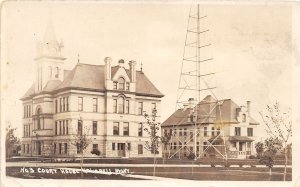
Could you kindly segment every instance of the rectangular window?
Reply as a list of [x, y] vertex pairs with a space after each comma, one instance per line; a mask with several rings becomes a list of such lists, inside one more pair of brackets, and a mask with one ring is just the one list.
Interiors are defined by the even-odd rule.
[[117, 99], [113, 99], [113, 112], [116, 113], [117, 113]]
[[251, 136], [252, 138], [253, 134], [253, 128], [247, 128], [247, 136]]
[[179, 136], [182, 136], [182, 129], [179, 129]]
[[62, 124], [63, 122], [63, 133], [62, 133], [64, 136], [65, 132], [65, 120], [63, 120]]
[[117, 89], [117, 82], [113, 82], [113, 89]]
[[57, 110], [57, 106], [58, 108], [57, 103], [58, 103], [56, 99], [55, 102], [55, 113], [59, 112]]
[[126, 102], [125, 105], [126, 105], [125, 108], [125, 113], [128, 114], [129, 114], [129, 107], [130, 103], [129, 100], [124, 101]]
[[138, 136], [143, 136], [143, 125], [144, 124], [140, 123], [138, 125]]
[[98, 99], [97, 98], [93, 98], [93, 112], [97, 112], [98, 110]]
[[78, 135], [82, 135], [82, 120], [78, 120]]
[[66, 97], [66, 110], [69, 111], [69, 97]]
[[143, 115], [143, 102], [138, 102], [138, 115]]
[[115, 143], [112, 143], [112, 150], [115, 150]]
[[126, 90], [129, 90], [130, 86], [130, 83], [128, 82], [126, 82]]
[[199, 142], [197, 142], [196, 149], [197, 152], [199, 152]]
[[83, 111], [83, 97], [78, 97], [78, 111]]
[[207, 127], [204, 127], [204, 136], [207, 136]]
[[239, 127], [235, 127], [235, 136], [241, 136], [241, 128]]
[[68, 120], [66, 120], [66, 134], [68, 134]]
[[131, 149], [131, 143], [128, 143], [127, 146], [128, 151], [132, 150]]
[[54, 147], [53, 150], [55, 154], [56, 152], [56, 143], [54, 143]]
[[218, 127], [217, 130], [217, 135], [220, 135], [220, 127]]
[[203, 142], [203, 151], [204, 151], [207, 149], [207, 145], [206, 147], [207, 143], [208, 142]]
[[152, 104], [152, 112], [155, 108], [156, 110], [156, 103], [152, 103], [151, 106]]
[[187, 136], [187, 128], [184, 128], [184, 136]]
[[214, 130], [215, 130], [213, 126], [212, 129], [211, 135], [214, 136], [215, 136], [215, 134]]
[[56, 121], [55, 126], [55, 135], [59, 134], [58, 133], [58, 121]]
[[143, 145], [142, 144], [138, 144], [138, 154], [143, 154]]
[[129, 136], [129, 123], [128, 122], [124, 122], [123, 125], [123, 135], [125, 136]]
[[26, 106], [24, 106], [24, 111], [23, 109], [24, 114], [23, 117], [26, 118]]
[[97, 135], [97, 121], [93, 121], [93, 135]]
[[60, 104], [59, 102], [60, 106], [60, 111], [58, 112], [62, 112], [62, 98], [60, 98]]
[[64, 112], [66, 107], [65, 106], [65, 97], [63, 97], [63, 105], [62, 103], [63, 107], [63, 112]]
[[99, 150], [98, 149], [98, 144], [93, 144], [93, 151]]
[[175, 141], [174, 146], [174, 150], [178, 149], [177, 148], [177, 143]]
[[113, 125], [113, 135], [119, 135], [119, 122], [114, 122]]
[[193, 141], [193, 132], [190, 132], [190, 139], [192, 143]]
[[62, 145], [63, 144], [59, 143], [59, 154], [63, 153], [61, 152], [62, 150]]
[[67, 154], [68, 146], [68, 144], [66, 143], [64, 143], [64, 153]]
[[62, 121], [59, 121], [59, 129], [60, 127], [59, 132], [60, 130], [59, 134], [61, 135], [63, 131], [62, 130]]

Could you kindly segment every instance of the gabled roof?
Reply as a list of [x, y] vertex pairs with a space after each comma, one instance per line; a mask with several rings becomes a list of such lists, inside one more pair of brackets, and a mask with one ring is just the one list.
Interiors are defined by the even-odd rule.
[[[208, 95], [199, 103], [193, 108], [179, 109], [173, 113], [170, 117], [163, 122], [161, 126], [168, 126], [187, 125], [194, 124], [194, 122], [190, 122], [189, 118], [191, 117], [192, 111], [197, 109], [197, 114], [198, 118], [197, 123], [204, 124], [210, 124], [215, 123], [213, 124], [226, 123], [238, 123], [237, 119], [236, 118], [236, 114], [237, 108], [240, 108], [235, 102], [230, 99], [220, 100], [218, 101], [212, 97], [213, 96]], [[250, 117], [250, 124], [253, 125], [258, 125], [259, 123], [254, 120], [254, 119]]]
[[[80, 89], [98, 91], [105, 91], [105, 72], [104, 74], [105, 69], [104, 65], [95, 65], [79, 63], [70, 71], [64, 71], [64, 79], [62, 82], [58, 80], [52, 80], [48, 81], [46, 85], [41, 92], [56, 92], [61, 90], [70, 89]], [[136, 95], [144, 95], [158, 97], [162, 97], [164, 96], [152, 83], [146, 76], [143, 72], [136, 71]], [[23, 99], [33, 96], [35, 93], [35, 88], [34, 83], [30, 88], [25, 94], [22, 98]], [[112, 67], [112, 72], [116, 73], [118, 66]], [[130, 70], [126, 69], [127, 75]]]

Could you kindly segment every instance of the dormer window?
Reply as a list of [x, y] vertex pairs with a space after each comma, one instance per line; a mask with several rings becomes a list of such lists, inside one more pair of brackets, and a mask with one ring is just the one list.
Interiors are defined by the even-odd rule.
[[121, 77], [118, 79], [119, 86], [119, 90], [124, 90], [125, 88], [125, 79]]

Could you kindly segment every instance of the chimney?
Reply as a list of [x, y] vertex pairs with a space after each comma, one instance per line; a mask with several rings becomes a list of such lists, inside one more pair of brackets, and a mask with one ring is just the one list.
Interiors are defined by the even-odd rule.
[[136, 69], [135, 71], [136, 62], [132, 60], [130, 61], [129, 62], [130, 76], [131, 82], [136, 82]]
[[194, 104], [194, 98], [189, 98], [188, 102], [189, 100], [189, 108], [193, 108]]
[[105, 57], [104, 61], [105, 63], [105, 79], [107, 80], [111, 80], [111, 65], [112, 59], [109, 57]]
[[248, 114], [250, 117], [250, 113], [251, 101], [247, 101], [247, 106]]
[[123, 67], [124, 67], [124, 60], [122, 59], [121, 58], [118, 62], [120, 68]]

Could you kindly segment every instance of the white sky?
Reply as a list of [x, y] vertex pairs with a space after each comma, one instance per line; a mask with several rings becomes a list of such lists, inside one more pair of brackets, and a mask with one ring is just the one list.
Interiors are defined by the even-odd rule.
[[[136, 60], [139, 64], [143, 61], [143, 70], [148, 77], [165, 96], [162, 101], [162, 122], [174, 111], [179, 77], [189, 10], [189, 5], [183, 4], [114, 4], [57, 2], [48, 4], [38, 2], [34, 3], [6, 2], [2, 8], [1, 28], [2, 34], [2, 45], [1, 76], [4, 101], [2, 110], [4, 119], [11, 122], [13, 126], [18, 127], [18, 132], [21, 137], [22, 113], [22, 104], [19, 99], [34, 82], [35, 74], [35, 63], [33, 59], [36, 54], [36, 41], [43, 39], [50, 11], [56, 35], [58, 39], [62, 38], [65, 46], [64, 51], [67, 69], [72, 69], [77, 62], [77, 54], [80, 53], [80, 62], [92, 64], [104, 64], [103, 59], [107, 56], [111, 56], [115, 64], [121, 57], [127, 61]], [[292, 63], [291, 59], [292, 51], [291, 35], [292, 23], [292, 8], [288, 5], [240, 5], [232, 3], [231, 5], [204, 5], [200, 7], [208, 17], [207, 22], [210, 32], [208, 39], [213, 45], [211, 51], [217, 71], [222, 71], [216, 77], [218, 89], [216, 91], [217, 96], [223, 99], [230, 98], [240, 105], [246, 105], [246, 101], [250, 99], [252, 106], [251, 111], [254, 118], [261, 122], [258, 112], [264, 110], [265, 106], [277, 100], [285, 107], [290, 107], [292, 102]]]

